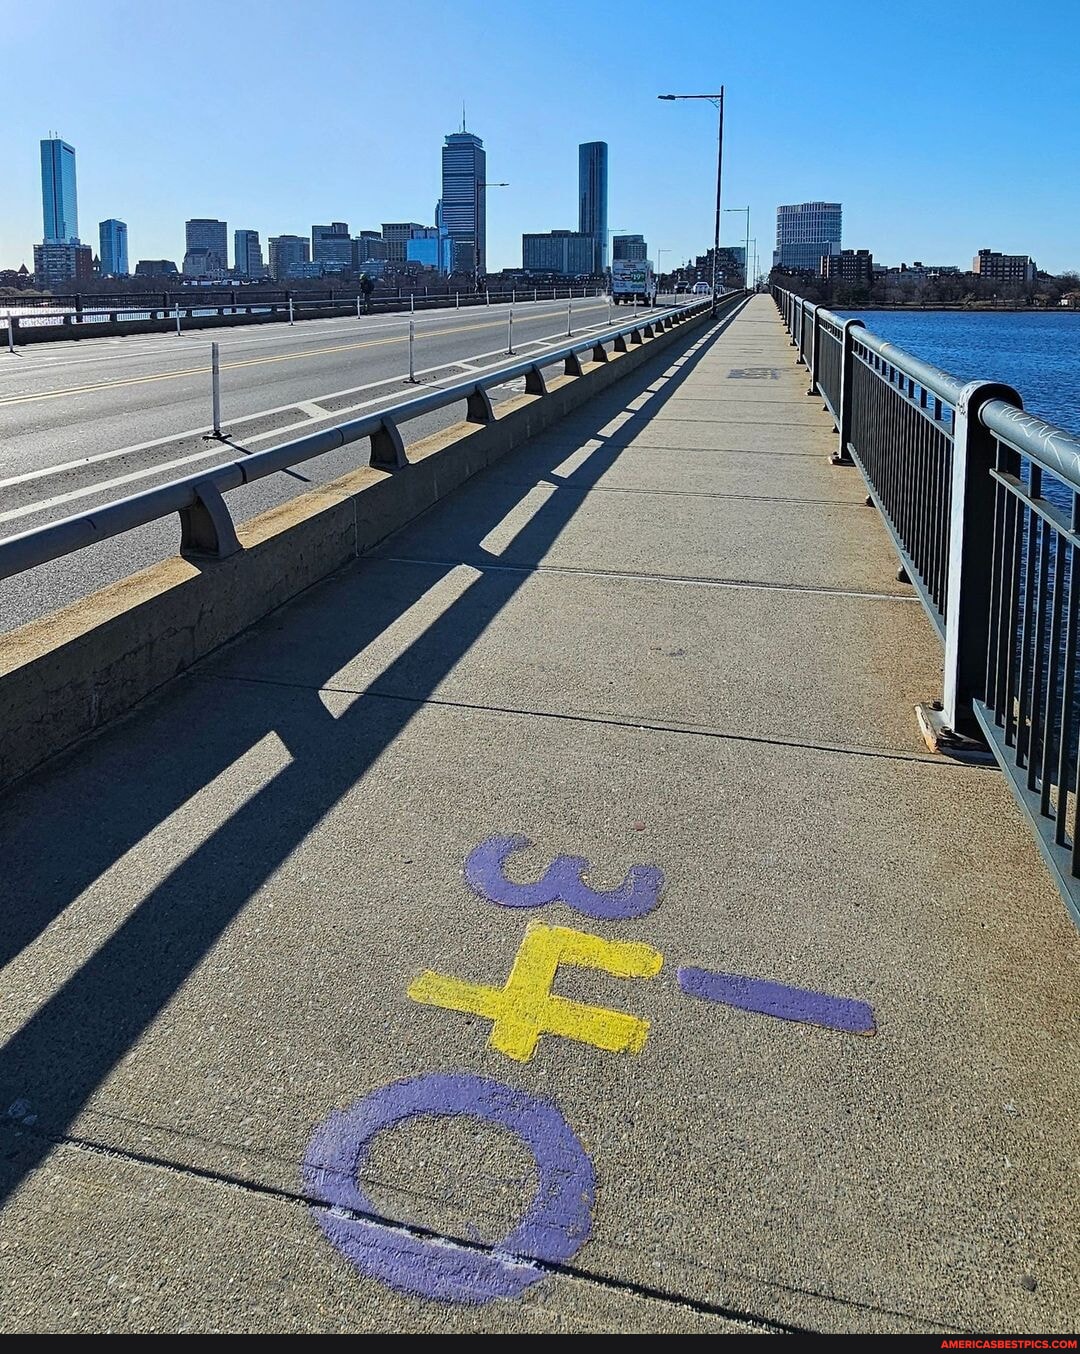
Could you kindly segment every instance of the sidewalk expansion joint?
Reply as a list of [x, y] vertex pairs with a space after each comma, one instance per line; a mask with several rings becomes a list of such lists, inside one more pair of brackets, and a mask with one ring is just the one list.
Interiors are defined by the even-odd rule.
[[[569, 1264], [522, 1255], [510, 1255], [494, 1246], [413, 1223], [405, 1223], [382, 1215], [335, 1206], [335, 1212], [348, 1219], [385, 1229], [387, 1234], [437, 1242], [476, 1254], [511, 1259], [541, 1271], [614, 1292], [679, 1307], [704, 1315], [755, 1326], [767, 1334], [822, 1334], [816, 1327], [794, 1325], [736, 1307], [730, 1307], [634, 1281], [615, 1278]], [[326, 1201], [303, 1193], [147, 1153], [142, 1153], [21, 1123], [0, 1124], [7, 1133], [52, 1143], [54, 1147], [169, 1173], [272, 1200], [292, 1207], [328, 1209]], [[963, 1329], [917, 1313], [882, 1306], [799, 1285], [782, 1283], [762, 1276], [720, 1270], [721, 1276], [743, 1280], [780, 1292], [814, 1299], [848, 1309], [918, 1321], [936, 1331], [951, 1332]]]
[[[510, 1255], [496, 1247], [413, 1223], [406, 1223], [378, 1214], [334, 1206], [334, 1214], [383, 1229], [389, 1234], [448, 1245], [475, 1254], [512, 1260], [550, 1275], [557, 1275], [615, 1292], [677, 1306], [705, 1315], [755, 1326], [765, 1333], [788, 1334], [816, 1334], [813, 1328], [793, 1325], [750, 1312], [704, 1301], [630, 1280], [622, 1280], [566, 1264], [525, 1255]], [[270, 1199], [289, 1206], [310, 1209], [329, 1209], [329, 1205], [322, 1199], [226, 1173], [174, 1161], [153, 1154], [139, 1153], [68, 1135], [57, 1135], [20, 1124], [9, 1131], [52, 1143], [55, 1147], [162, 1171]], [[795, 1288], [786, 1290], [849, 1306], [879, 1309], [828, 1294]], [[758, 1284], [787, 1288], [759, 1278]]]
[[596, 714], [550, 711], [455, 700], [430, 696], [414, 696], [380, 689], [321, 685], [241, 674], [223, 674], [192, 671], [186, 676], [200, 681], [246, 683], [307, 692], [314, 691], [410, 704], [419, 707], [431, 707], [517, 717], [608, 726], [643, 732], [707, 738], [725, 741], [803, 750], [820, 753], [914, 763], [937, 769], [985, 771], [996, 769], [996, 764], [963, 762], [953, 758], [889, 748], [871, 748], [852, 745], [840, 745], [739, 733], [714, 727]]
[[601, 484], [587, 485], [578, 484], [571, 480], [564, 480], [542, 477], [536, 481], [499, 480], [503, 486], [527, 489], [539, 488], [569, 489], [584, 495], [595, 492], [688, 497], [698, 499], [713, 499], [763, 502], [865, 509], [865, 501], [862, 496], [856, 500], [849, 499], [813, 498], [765, 494], [735, 493], [656, 488], [644, 488]]
[[497, 564], [489, 560], [444, 560], [372, 554], [360, 559], [380, 562], [429, 567], [433, 569], [450, 569], [464, 566], [482, 572], [507, 572], [521, 574], [544, 574], [617, 579], [677, 585], [681, 586], [779, 591], [865, 600], [879, 600], [906, 604], [919, 604], [919, 598], [913, 595], [871, 592], [817, 585], [675, 575], [540, 564], [526, 565]]

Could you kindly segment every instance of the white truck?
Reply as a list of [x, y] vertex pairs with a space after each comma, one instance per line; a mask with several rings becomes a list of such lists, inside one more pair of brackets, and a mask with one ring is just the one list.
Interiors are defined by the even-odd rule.
[[649, 306], [655, 305], [657, 285], [651, 262], [647, 260], [615, 260], [612, 264], [611, 294], [614, 304], [636, 302]]

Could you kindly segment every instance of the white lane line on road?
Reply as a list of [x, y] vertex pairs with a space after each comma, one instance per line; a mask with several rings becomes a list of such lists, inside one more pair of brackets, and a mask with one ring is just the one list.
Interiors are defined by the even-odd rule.
[[[211, 368], [202, 366], [191, 368], [185, 368], [86, 384], [57, 390], [0, 397], [0, 409], [137, 385], [173, 380], [207, 373]], [[282, 353], [222, 362], [220, 367], [221, 371], [234, 370], [253, 366], [290, 362], [313, 357], [344, 353], [366, 348], [405, 343], [408, 335], [401, 334], [386, 338], [308, 349], [295, 353]], [[502, 326], [502, 318], [430, 332], [427, 337], [442, 337]]]
[[[406, 326], [411, 317], [425, 329], [428, 322], [445, 321], [449, 307], [425, 312], [395, 312], [381, 318], [371, 317], [375, 322], [352, 327], [356, 323], [342, 317], [314, 321], [304, 320], [302, 332], [290, 331], [287, 322], [271, 326], [277, 333], [248, 333], [245, 326], [185, 332], [179, 341], [175, 335], [154, 335], [155, 344], [126, 350], [122, 356], [135, 360], [188, 352], [204, 352], [207, 342], [217, 341], [234, 350], [244, 347], [272, 343], [309, 341], [315, 334], [337, 334], [343, 336], [384, 332], [398, 325]], [[105, 362], [116, 364], [118, 347], [127, 347], [136, 336], [94, 340], [91, 334], [77, 341], [82, 344], [93, 342], [108, 347], [108, 351], [67, 356], [72, 351], [65, 345], [60, 353], [22, 351], [23, 360], [16, 371], [20, 375], [37, 375], [64, 367], [93, 365]], [[525, 318], [536, 319], [565, 314], [565, 305], [548, 302], [527, 302], [529, 313]], [[577, 299], [574, 308], [575, 314], [604, 307], [595, 298]], [[52, 348], [54, 344], [40, 344], [41, 349]], [[40, 359], [38, 365], [33, 365], [32, 359]], [[6, 373], [0, 368], [0, 379]], [[467, 307], [471, 311], [480, 307]]]
[[[217, 456], [224, 456], [229, 444], [216, 443], [211, 448], [192, 453], [184, 457], [138, 470], [104, 481], [99, 481], [48, 499], [38, 500], [0, 514], [0, 524], [47, 511], [52, 508], [84, 499], [188, 465]], [[345, 414], [351, 415], [384, 402], [396, 392], [392, 391], [333, 413], [322, 411], [319, 416], [323, 419], [333, 419]], [[245, 439], [249, 443], [274, 437], [298, 430], [309, 431], [309, 420], [299, 423], [276, 429]], [[449, 374], [430, 383], [435, 386], [454, 380], [456, 372]], [[402, 377], [398, 376], [372, 385], [389, 384], [401, 384]], [[478, 373], [496, 369], [500, 365], [497, 361], [488, 368], [478, 367], [471, 368]], [[504, 357], [502, 350], [489, 356]], [[72, 463], [74, 468], [80, 468], [85, 462]], [[442, 364], [455, 368], [463, 364]], [[1, 486], [12, 481], [0, 481]], [[37, 476], [43, 472], [32, 472]]]
[[[208, 424], [196, 428], [52, 466], [45, 467], [0, 479], [0, 489], [69, 472], [206, 434], [211, 430]], [[321, 395], [315, 398], [325, 401], [389, 386], [399, 386], [407, 374], [403, 372], [363, 385]], [[228, 421], [228, 428], [235, 439], [243, 436], [243, 424], [291, 411], [299, 407], [296, 401]], [[262, 441], [292, 430], [307, 429], [309, 420], [300, 421], [245, 438], [249, 442]], [[332, 419], [380, 401], [373, 400], [332, 411], [320, 410], [319, 419]], [[455, 372], [463, 363], [451, 361], [417, 371], [418, 376], [428, 376], [441, 371]], [[565, 341], [565, 335], [556, 335], [547, 339], [531, 340], [526, 346], [550, 347]], [[498, 349], [473, 355], [472, 362], [482, 362], [485, 358], [504, 357], [504, 350]], [[481, 372], [499, 364], [495, 363], [488, 367], [476, 366], [470, 370]], [[450, 376], [437, 378], [434, 385], [449, 380]], [[605, 326], [584, 326], [583, 333], [589, 329]], [[186, 462], [181, 459], [169, 464], [180, 465]]]

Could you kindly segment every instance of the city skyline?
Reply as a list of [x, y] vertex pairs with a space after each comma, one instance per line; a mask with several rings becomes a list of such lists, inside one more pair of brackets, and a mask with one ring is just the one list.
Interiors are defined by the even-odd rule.
[[[194, 0], [182, 10], [190, 30], [215, 33], [215, 48], [238, 44], [258, 78], [241, 79], [235, 94], [245, 116], [226, 120], [182, 83], [157, 79], [170, 50], [170, 25], [182, 9], [168, 0], [156, 7], [106, 0], [92, 13], [61, 0], [49, 58], [57, 78], [46, 83], [15, 67], [10, 90], [21, 116], [0, 130], [6, 193], [0, 228], [0, 264], [18, 268], [41, 237], [35, 142], [51, 127], [79, 149], [79, 205], [87, 222], [119, 217], [128, 223], [130, 257], [180, 259], [183, 222], [199, 211], [270, 235], [307, 234], [313, 221], [411, 219], [430, 223], [440, 181], [439, 149], [464, 96], [487, 149], [491, 176], [512, 186], [488, 194], [488, 268], [516, 265], [522, 234], [573, 224], [578, 215], [572, 159], [577, 146], [598, 139], [610, 145], [610, 218], [646, 237], [670, 262], [691, 257], [709, 242], [715, 179], [715, 122], [705, 105], [656, 103], [665, 88], [696, 93], [726, 85], [724, 203], [751, 207], [751, 234], [766, 259], [778, 203], [818, 200], [843, 201], [845, 240], [890, 263], [924, 257], [963, 264], [982, 245], [1033, 256], [1051, 273], [1080, 266], [1074, 229], [1080, 193], [1070, 173], [1072, 111], [1080, 91], [1071, 52], [1080, 33], [1080, 16], [1064, 5], [1050, 5], [1040, 18], [1055, 34], [1036, 81], [1017, 80], [990, 96], [980, 74], [980, 52], [993, 59], [991, 37], [1009, 15], [1003, 4], [959, 5], [946, 13], [915, 5], [931, 23], [924, 38], [854, 4], [832, 4], [820, 32], [760, 31], [747, 16], [719, 15], [692, 0], [679, 13], [688, 35], [656, 77], [627, 77], [618, 64], [600, 59], [614, 32], [653, 13], [651, 5], [600, 3], [537, 39], [525, 5], [509, 5], [497, 26], [498, 61], [475, 62], [475, 33], [485, 31], [484, 7], [465, 0], [450, 14], [422, 0], [409, 36], [410, 78], [425, 94], [403, 99], [394, 62], [369, 61], [358, 83], [352, 63], [356, 51], [398, 50], [401, 35], [388, 17], [364, 16], [337, 0], [315, 0], [305, 8], [257, 6], [242, 0], [221, 7]], [[122, 90], [101, 101], [79, 77], [88, 64], [110, 60], [103, 32], [120, 28], [130, 62]], [[843, 72], [864, 70], [874, 68], [873, 98], [854, 103]], [[791, 116], [791, 90], [812, 90], [818, 117], [809, 122]], [[274, 98], [282, 82], [303, 102], [303, 119]], [[8, 12], [32, 27], [34, 11], [26, 0], [12, 0]], [[724, 244], [739, 242], [737, 218], [724, 218]], [[582, 94], [551, 100], [552, 78]], [[571, 8], [553, 0], [555, 13], [570, 17]], [[815, 83], [813, 71], [836, 73]]]

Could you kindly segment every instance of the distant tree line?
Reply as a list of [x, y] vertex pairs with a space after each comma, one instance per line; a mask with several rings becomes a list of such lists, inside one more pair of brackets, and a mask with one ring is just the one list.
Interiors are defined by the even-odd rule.
[[774, 269], [769, 281], [812, 302], [834, 309], [856, 309], [867, 306], [946, 306], [988, 308], [998, 305], [1058, 308], [1063, 303], [1080, 310], [1080, 274], [1070, 271], [1055, 275], [1039, 272], [1031, 283], [1005, 283], [970, 273], [944, 274], [928, 278], [915, 272], [876, 273], [873, 284], [847, 282], [837, 279], [825, 279], [815, 274]]

